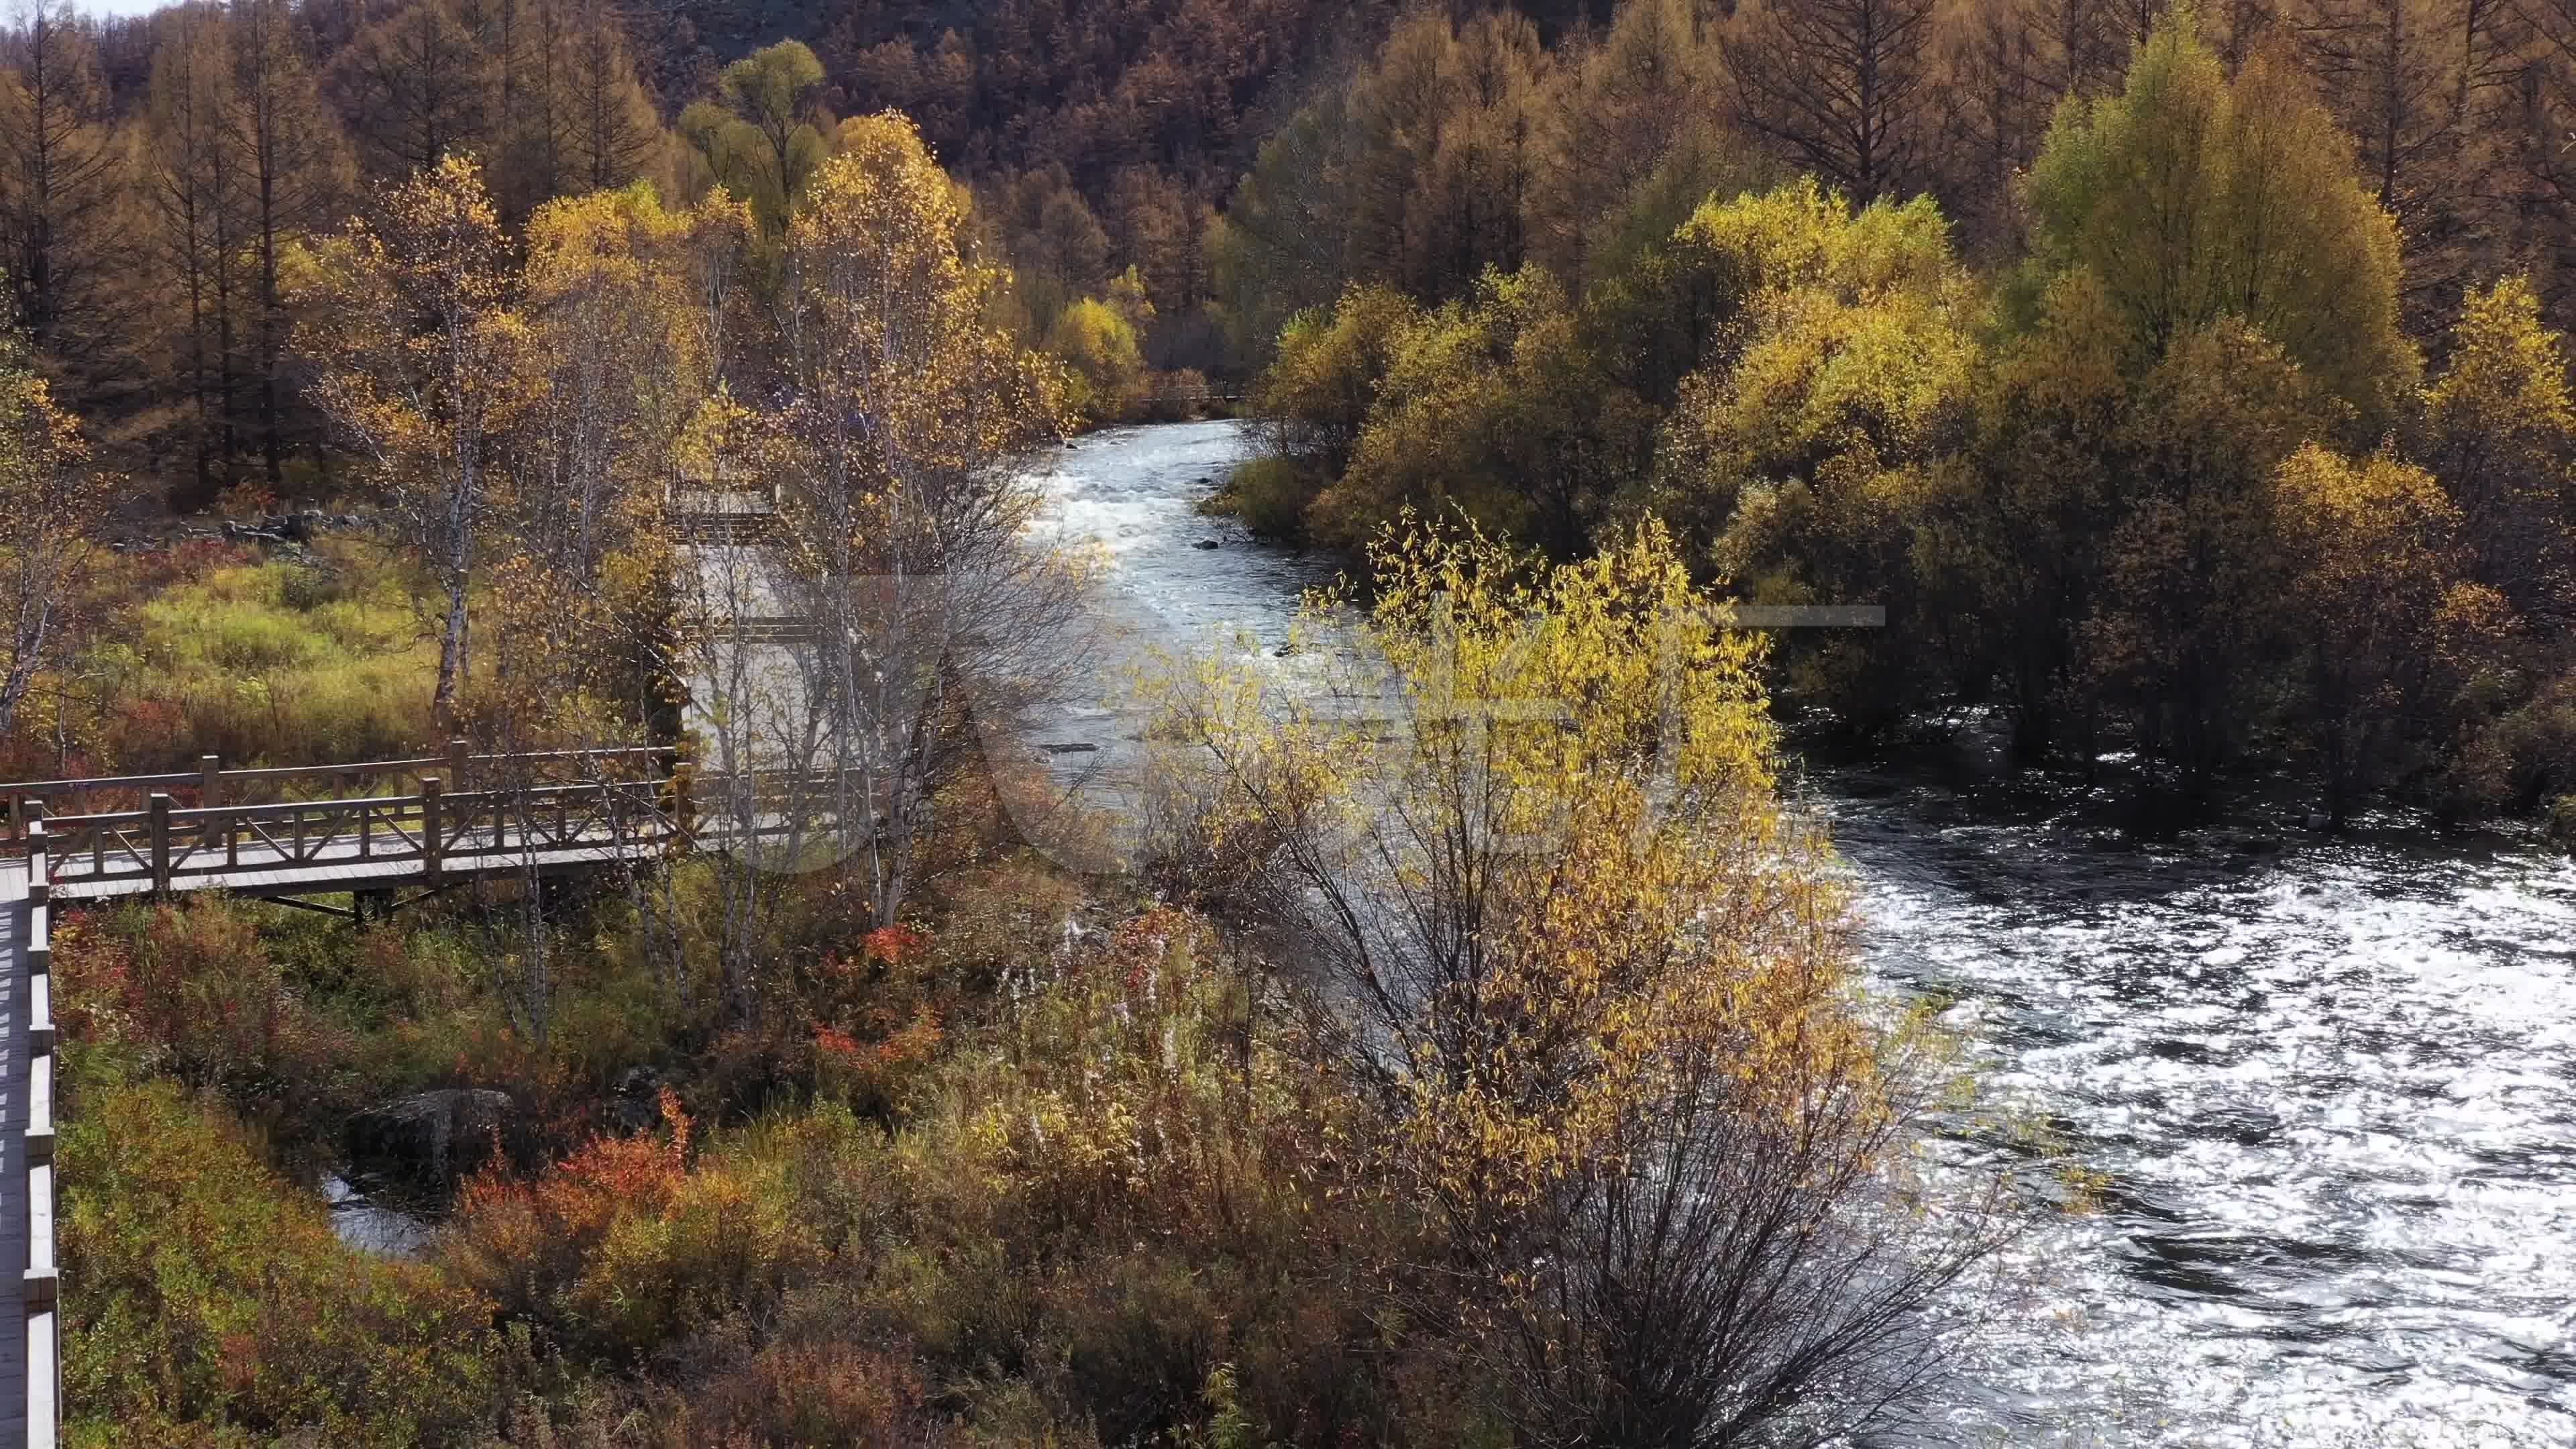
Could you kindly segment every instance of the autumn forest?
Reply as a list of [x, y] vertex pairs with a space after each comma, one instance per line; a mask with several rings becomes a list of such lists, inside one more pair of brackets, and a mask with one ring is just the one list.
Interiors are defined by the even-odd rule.
[[[499, 877], [372, 922], [168, 890], [60, 917], [64, 1431], [73, 1445], [1829, 1445], [1938, 1420], [1975, 1324], [2028, 1311], [2030, 1245], [2121, 1196], [2059, 1111], [1987, 1095], [1950, 995], [1871, 974], [1864, 904], [1800, 778], [1810, 750], [1919, 762], [1963, 739], [2143, 839], [2289, 814], [2316, 841], [2476, 830], [2549, 854], [2576, 839], [2576, 0], [1656, 0], [1508, 5], [1216, 0], [202, 0], [123, 18], [24, 0], [0, 25], [0, 776], [21, 781], [485, 751], [528, 760], [641, 741], [671, 752], [664, 808], [810, 833], [793, 866], [717, 844], [565, 880]], [[1055, 468], [1231, 417], [1190, 518], [1248, 559], [1332, 562], [1258, 650], [1194, 639], [1112, 672], [1083, 624], [1126, 555], [1060, 542]], [[1030, 815], [1055, 766], [1006, 729], [1116, 671], [1140, 767], [1119, 805]], [[1744, 606], [1867, 606], [1880, 627], [1733, 629]], [[342, 1191], [419, 1226], [393, 1251], [334, 1230]], [[710, 510], [756, 497], [760, 548], [710, 544]], [[1545, 727], [1487, 722], [1493, 700], [1572, 702]], [[1400, 730], [1335, 712], [1354, 696], [1393, 702]], [[797, 784], [708, 803], [763, 770]], [[1329, 699], [1301, 669], [1368, 676]]]

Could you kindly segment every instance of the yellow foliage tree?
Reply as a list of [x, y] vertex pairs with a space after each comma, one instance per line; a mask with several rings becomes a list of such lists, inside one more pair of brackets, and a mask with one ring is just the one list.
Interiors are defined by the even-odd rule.
[[1890, 630], [1808, 632], [1785, 641], [1786, 680], [1802, 701], [1830, 707], [1852, 722], [1877, 722], [1924, 698], [1959, 614], [1923, 598], [1908, 550], [1926, 504], [1970, 430], [1975, 382], [1985, 364], [1978, 326], [1983, 301], [1950, 251], [1941, 217], [1927, 202], [1854, 208], [1805, 181], [1765, 194], [1706, 204], [1678, 231], [1666, 264], [1698, 287], [1684, 331], [1721, 333], [1708, 348], [1710, 365], [1681, 382], [1647, 500], [1695, 539], [1710, 542], [1712, 567], [1748, 598], [1771, 604], [1881, 605], [1889, 611]]
[[39, 673], [56, 650], [64, 618], [93, 553], [89, 533], [107, 509], [109, 482], [90, 466], [89, 450], [75, 421], [54, 404], [48, 384], [21, 358], [12, 339], [0, 334], [0, 738], [6, 738]]
[[2424, 391], [2416, 451], [2463, 512], [2478, 575], [2524, 609], [2542, 608], [2566, 597], [2576, 553], [2576, 402], [2571, 402], [2565, 339], [2541, 322], [2541, 301], [2527, 278], [2514, 275], [2467, 296], [2443, 373]]
[[820, 640], [799, 695], [809, 712], [800, 759], [829, 798], [839, 852], [867, 875], [865, 894], [879, 923], [891, 922], [909, 887], [913, 845], [925, 836], [939, 788], [976, 754], [961, 725], [966, 693], [982, 689], [983, 708], [1003, 708], [1025, 682], [1065, 668], [1057, 561], [1020, 538], [1037, 500], [1019, 465], [1061, 430], [1060, 370], [985, 321], [1001, 274], [960, 254], [964, 202], [907, 119], [890, 113], [843, 123], [840, 152], [819, 167], [784, 238], [780, 334], [792, 401], [763, 419], [762, 465], [779, 486], [792, 603], [818, 621]]
[[1069, 403], [1081, 415], [1096, 420], [1120, 416], [1134, 408], [1142, 391], [1144, 364], [1134, 325], [1112, 305], [1093, 298], [1084, 298], [1064, 308], [1048, 331], [1044, 350], [1067, 363], [1073, 388]]
[[2437, 621], [2459, 570], [2454, 542], [2461, 517], [2432, 475], [2384, 453], [2356, 462], [2311, 443], [2282, 463], [2275, 480], [2278, 515], [2298, 561], [2282, 580], [2282, 620], [2306, 647], [2308, 727], [2326, 768], [2330, 813], [2340, 822], [2393, 743], [2422, 735], [2430, 719]]
[[437, 582], [445, 601], [434, 709], [451, 716], [466, 669], [470, 591], [492, 493], [508, 480], [498, 452], [506, 433], [533, 396], [531, 333], [515, 302], [509, 247], [475, 162], [451, 153], [434, 168], [384, 189], [377, 220], [354, 219], [345, 231], [318, 244], [306, 258], [299, 342], [316, 367], [312, 399], [371, 464], [402, 520], [406, 541]]
[[2399, 248], [2396, 224], [2352, 173], [2351, 150], [2293, 62], [2269, 46], [2258, 50], [2231, 81], [2187, 13], [2163, 20], [2138, 51], [2119, 95], [2064, 102], [2028, 182], [2042, 274], [2079, 266], [2090, 270], [2135, 331], [2147, 362], [2222, 316], [2239, 318], [2281, 346], [2354, 411], [2364, 437], [2394, 418], [2421, 366], [2398, 321]]
[[1920, 1038], [1869, 1026], [1854, 1007], [1844, 901], [1816, 835], [1781, 813], [1754, 636], [1724, 627], [1723, 606], [1695, 587], [1668, 532], [1652, 522], [1612, 538], [1594, 558], [1549, 569], [1477, 534], [1437, 534], [1406, 522], [1371, 550], [1378, 592], [1355, 626], [1361, 673], [1329, 698], [1360, 700], [1358, 716], [1256, 673], [1214, 667], [1172, 685], [1155, 736], [1166, 742], [1165, 863], [1223, 907], [1262, 919], [1293, 977], [1316, 983], [1356, 1074], [1375, 1084], [1397, 1119], [1388, 1164], [1445, 1222], [1463, 1278], [1489, 1286], [1451, 1326], [1530, 1417], [1517, 1427], [1534, 1442], [1740, 1442], [1828, 1377], [1893, 1369], [1922, 1346], [1915, 1311], [1994, 1245], [1992, 1219], [1872, 1219], [1869, 1201], [1902, 1182], [1921, 1103], [1909, 1058]]

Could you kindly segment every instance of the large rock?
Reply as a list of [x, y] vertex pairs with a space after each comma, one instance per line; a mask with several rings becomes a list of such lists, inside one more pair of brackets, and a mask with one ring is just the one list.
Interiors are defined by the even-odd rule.
[[519, 1135], [517, 1105], [510, 1095], [499, 1090], [458, 1088], [417, 1093], [357, 1113], [345, 1123], [343, 1139], [353, 1166], [359, 1173], [443, 1192], [513, 1148]]
[[661, 1074], [652, 1066], [636, 1066], [621, 1072], [614, 1082], [608, 1113], [611, 1127], [621, 1135], [633, 1135], [653, 1128], [661, 1122], [660, 1094], [665, 1084]]

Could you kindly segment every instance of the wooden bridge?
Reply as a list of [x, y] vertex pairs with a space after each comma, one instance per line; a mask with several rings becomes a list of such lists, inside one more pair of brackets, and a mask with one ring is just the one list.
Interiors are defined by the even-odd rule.
[[[687, 848], [700, 832], [673, 749], [652, 747], [478, 755], [456, 741], [442, 755], [329, 767], [227, 770], [210, 757], [195, 772], [0, 784], [6, 829], [0, 829], [0, 1396], [0, 1444], [50, 1447], [58, 1441], [60, 1368], [53, 1169], [55, 1060], [50, 978], [52, 915], [61, 903], [217, 889], [362, 919], [481, 878], [537, 879], [651, 861]], [[711, 799], [754, 781], [705, 780]], [[344, 910], [308, 898], [345, 892], [353, 904]], [[722, 832], [761, 834], [758, 821]]]

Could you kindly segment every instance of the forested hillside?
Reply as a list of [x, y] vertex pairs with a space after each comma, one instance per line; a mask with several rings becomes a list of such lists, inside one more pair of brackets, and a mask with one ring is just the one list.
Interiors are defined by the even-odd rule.
[[[770, 128], [894, 107], [914, 117], [946, 167], [976, 186], [988, 245], [1022, 273], [1023, 333], [1043, 340], [1065, 307], [1135, 268], [1143, 293], [1123, 309], [1153, 366], [1235, 371], [1260, 362], [1280, 319], [1356, 278], [1388, 280], [1429, 301], [1464, 295], [1483, 267], [1537, 262], [1577, 292], [1619, 256], [1675, 227], [1709, 190], [1807, 173], [1858, 202], [1930, 194], [1969, 264], [2008, 266], [2032, 239], [2023, 188], [2061, 97], [2112, 91], [2159, 6], [1774, 0], [1738, 9], [1683, 1], [1457, 12], [1450, 41], [1416, 30], [1381, 50], [1397, 15], [1379, 0], [844, 6], [518, 0], [174, 6], [143, 18], [95, 23], [50, 0], [12, 25], [0, 197], [20, 324], [117, 460], [200, 501], [246, 473], [275, 489], [290, 458], [322, 441], [280, 377], [277, 244], [322, 229], [376, 182], [462, 147], [484, 159], [505, 217], [515, 221], [549, 198], [647, 176], [689, 194], [713, 175], [687, 108], [725, 97], [722, 68], [782, 39], [809, 46], [763, 96]], [[2552, 324], [2564, 323], [2576, 23], [2551, 8], [2394, 0], [2309, 0], [2207, 11], [2202, 36], [2228, 71], [2261, 54], [2302, 74], [2327, 106], [2353, 174], [2397, 225], [2404, 327], [2437, 352], [2470, 287], [2514, 270], [2530, 274]]]
[[[1839, 729], [1876, 732], [1960, 703], [1999, 710], [2023, 759], [2097, 770], [2107, 755], [2194, 795], [2239, 765], [2315, 773], [2335, 820], [2384, 789], [2471, 814], [2548, 808], [2576, 786], [2570, 585], [2576, 578], [2576, 417], [2568, 409], [2553, 149], [2513, 128], [2547, 112], [2549, 61], [2517, 39], [2523, 110], [2496, 110], [2476, 71], [2426, 59], [2444, 99], [2320, 69], [2346, 34], [2316, 17], [2162, 17], [2143, 38], [2108, 29], [2097, 42], [2121, 59], [2017, 119], [1988, 114], [1972, 147], [1945, 106], [2007, 92], [1999, 79], [1935, 86], [1940, 67], [1975, 59], [1935, 26], [1877, 36], [1887, 89], [1861, 87], [1789, 2], [1714, 24], [1677, 0], [1637, 0], [1595, 45], [1547, 46], [1519, 15], [1407, 19], [1347, 88], [1308, 104], [1263, 149], [1213, 235], [1215, 287], [1246, 346], [1276, 345], [1254, 405], [1272, 424], [1272, 455], [1237, 474], [1231, 505], [1257, 529], [1353, 546], [1409, 513], [1458, 514], [1562, 556], [1647, 513], [1679, 529], [1697, 566], [1754, 602], [1883, 605], [1885, 630], [1783, 638], [1785, 698]], [[2025, 29], [2023, 59], [2095, 51]], [[2409, 15], [2389, 8], [2379, 35], [2403, 40]], [[2386, 110], [2412, 96], [2441, 119]]]

